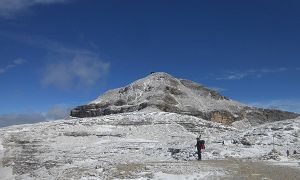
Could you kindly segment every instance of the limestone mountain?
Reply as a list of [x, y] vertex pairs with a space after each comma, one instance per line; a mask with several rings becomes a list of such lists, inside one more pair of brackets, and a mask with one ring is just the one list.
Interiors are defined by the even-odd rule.
[[71, 111], [71, 116], [76, 117], [91, 117], [122, 113], [128, 112], [145, 111], [155, 112], [156, 111], [170, 112], [195, 116], [207, 120], [223, 123], [223, 124], [248, 126], [294, 118], [298, 117], [299, 115], [295, 113], [271, 109], [265, 109], [253, 107], [247, 105], [230, 99], [222, 95], [218, 92], [195, 82], [188, 80], [176, 78], [164, 72], [155, 72], [157, 73], [152, 73], [146, 77], [138, 80], [124, 87], [110, 90], [97, 98], [86, 105], [78, 106]]

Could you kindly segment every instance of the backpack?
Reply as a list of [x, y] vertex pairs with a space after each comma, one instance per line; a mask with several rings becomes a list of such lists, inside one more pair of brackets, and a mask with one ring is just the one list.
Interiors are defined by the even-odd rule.
[[200, 144], [200, 149], [205, 149], [205, 144]]
[[200, 140], [199, 143], [200, 149], [205, 149], [205, 141], [204, 140]]

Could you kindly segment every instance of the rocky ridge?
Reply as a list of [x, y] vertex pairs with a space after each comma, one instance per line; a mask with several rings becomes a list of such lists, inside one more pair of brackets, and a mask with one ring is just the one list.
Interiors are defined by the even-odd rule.
[[79, 106], [73, 109], [70, 114], [73, 117], [92, 117], [130, 112], [144, 111], [148, 111], [152, 112], [157, 111], [170, 112], [198, 117], [203, 119], [230, 125], [234, 123], [250, 126], [269, 122], [273, 122], [288, 119], [292, 119], [298, 117], [299, 115], [295, 113], [272, 109], [265, 109], [253, 107], [246, 105], [230, 99], [228, 97], [222, 96], [219, 92], [189, 80], [181, 79], [176, 78], [164, 72], [158, 72], [156, 73], [152, 73], [146, 77], [138, 80], [126, 86], [108, 91], [91, 102], [86, 105]]
[[157, 111], [170, 112], [195, 116], [203, 119], [230, 125], [235, 122], [242, 122], [248, 126], [294, 118], [298, 117], [299, 115], [295, 113], [288, 112], [272, 109], [265, 109], [248, 106], [223, 96], [219, 92], [189, 80], [181, 79], [176, 78], [166, 73], [160, 72], [156, 73], [153, 73], [146, 77], [138, 80], [126, 86], [108, 91], [91, 102], [89, 104], [76, 107], [72, 110], [70, 115], [73, 117], [92, 117], [129, 112], [144, 111]]

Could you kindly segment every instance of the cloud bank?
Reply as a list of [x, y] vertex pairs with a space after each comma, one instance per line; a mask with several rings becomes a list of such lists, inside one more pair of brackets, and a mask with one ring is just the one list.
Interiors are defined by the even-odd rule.
[[279, 67], [281, 68], [267, 69], [269, 68], [259, 69], [254, 69], [242, 71], [229, 71], [225, 73], [220, 75], [214, 74], [211, 75], [214, 76], [216, 80], [239, 80], [243, 79], [247, 77], [251, 77], [260, 78], [268, 74], [277, 73], [282, 73], [292, 69], [290, 69], [283, 67]]
[[25, 124], [29, 124], [34, 123], [47, 121], [61, 119], [68, 117], [69, 113], [71, 109], [70, 107], [60, 106], [62, 105], [57, 105], [47, 109], [49, 110], [45, 113], [40, 113], [36, 112], [30, 113], [22, 113], [24, 114], [12, 113], [4, 114], [0, 115], [0, 127], [3, 127], [12, 125]]
[[278, 109], [293, 112], [300, 113], [300, 100], [294, 99], [279, 99], [277, 100], [263, 101], [248, 103], [254, 106], [256, 106], [264, 108]]
[[0, 16], [4, 18], [11, 18], [20, 13], [25, 11], [34, 6], [39, 5], [47, 5], [57, 3], [64, 3], [68, 1], [69, 0], [0, 0]]

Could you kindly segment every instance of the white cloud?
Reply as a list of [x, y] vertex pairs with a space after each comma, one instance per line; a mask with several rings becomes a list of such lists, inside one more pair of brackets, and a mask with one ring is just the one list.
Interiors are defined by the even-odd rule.
[[78, 87], [88, 88], [98, 82], [106, 76], [108, 72], [110, 67], [109, 63], [102, 62], [98, 56], [94, 54], [84, 54], [76, 53], [71, 55], [71, 57], [63, 57], [68, 59], [62, 59], [56, 62], [47, 65], [45, 72], [42, 78], [42, 84], [46, 86], [54, 86], [61, 89], [68, 89]]
[[19, 58], [15, 60], [14, 60], [9, 64], [2, 68], [0, 68], [0, 74], [4, 74], [5, 73], [11, 69], [23, 64], [26, 63], [26, 60], [22, 59], [23, 58]]
[[280, 73], [288, 71], [290, 69], [283, 67], [279, 67], [281, 68], [267, 69], [269, 68], [259, 69], [254, 69], [243, 71], [229, 71], [221, 75], [219, 75], [213, 74], [213, 75], [216, 79], [217, 80], [240, 80], [250, 76], [251, 77], [260, 78], [265, 75], [267, 74], [276, 73]]
[[[39, 36], [31, 36], [22, 34], [18, 34], [7, 32], [0, 32], [0, 36], [14, 40], [21, 43], [39, 48], [47, 51], [46, 57], [42, 60], [49, 62], [44, 69], [42, 74], [41, 81], [42, 85], [46, 87], [53, 86], [57, 88], [66, 90], [78, 87], [81, 87], [81, 89], [88, 88], [94, 85], [104, 79], [108, 73], [110, 68], [110, 62], [104, 62], [98, 53], [88, 49], [76, 48], [72, 47], [68, 45]], [[17, 61], [14, 63], [22, 63], [22, 61]]]
[[294, 99], [278, 99], [280, 100], [276, 100], [264, 101], [248, 103], [254, 106], [256, 106], [264, 108], [278, 109], [283, 110], [299, 113], [300, 113], [300, 100]]
[[61, 119], [69, 116], [69, 115], [71, 108], [69, 107], [67, 107], [59, 105], [56, 105], [50, 108], [49, 109], [45, 116], [47, 120], [52, 120]]
[[17, 14], [25, 11], [34, 6], [39, 5], [45, 5], [57, 3], [63, 3], [69, 1], [67, 0], [0, 0], [0, 16], [2, 16], [4, 18], [9, 18], [13, 17]]
[[215, 78], [218, 80], [238, 80], [242, 79], [247, 76], [247, 74], [239, 72], [230, 72], [222, 76]]
[[22, 113], [24, 114], [12, 113], [4, 114], [0, 115], [0, 127], [11, 126], [9, 125], [26, 124], [34, 123], [52, 120], [62, 119], [68, 117], [71, 108], [60, 105], [56, 105], [54, 106], [49, 108], [47, 112], [45, 113], [36, 112], [30, 113]]
[[23, 58], [19, 58], [15, 60], [12, 62], [16, 65], [20, 65], [26, 63], [26, 60], [22, 59]]
[[8, 114], [0, 115], [0, 127], [2, 127], [12, 125], [22, 124], [29, 123], [33, 123], [40, 122], [45, 120], [45, 117], [41, 114], [39, 113], [23, 114], [10, 113]]
[[209, 88], [214, 90], [218, 92], [222, 92], [227, 91], [227, 89], [219, 87], [209, 87]]

